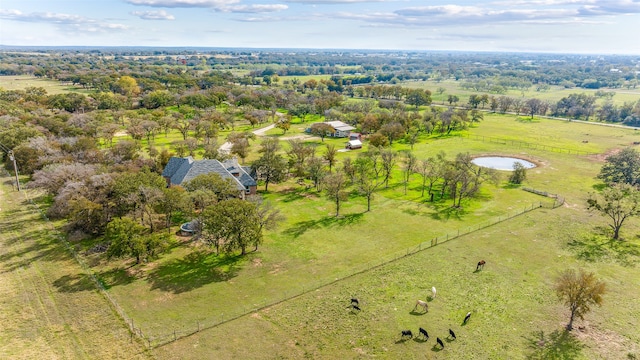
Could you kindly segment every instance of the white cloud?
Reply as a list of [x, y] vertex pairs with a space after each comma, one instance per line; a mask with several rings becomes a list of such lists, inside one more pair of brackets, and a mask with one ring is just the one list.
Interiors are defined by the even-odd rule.
[[223, 7], [217, 10], [222, 12], [245, 13], [260, 13], [275, 12], [282, 11], [288, 9], [288, 6], [283, 4], [268, 4], [270, 5], [262, 4], [255, 4], [251, 5], [239, 5], [229, 6]]
[[398, 0], [285, 0], [286, 2], [293, 3], [297, 3], [314, 5], [327, 4], [345, 4], [364, 3], [368, 3], [391, 2], [395, 2]]
[[172, 15], [163, 10], [159, 10], [161, 11], [135, 11], [131, 12], [131, 14], [145, 20], [175, 20], [175, 17]]
[[198, 7], [203, 8], [219, 8], [230, 5], [239, 3], [241, 0], [125, 0], [128, 4], [155, 7], [180, 8], [194, 8]]
[[33, 23], [48, 23], [57, 25], [63, 29], [76, 32], [88, 32], [92, 33], [99, 32], [103, 32], [115, 30], [125, 30], [129, 27], [122, 24], [112, 23], [108, 23], [77, 15], [57, 13], [45, 12], [24, 13], [18, 10], [4, 10], [0, 9], [0, 18], [9, 20]]

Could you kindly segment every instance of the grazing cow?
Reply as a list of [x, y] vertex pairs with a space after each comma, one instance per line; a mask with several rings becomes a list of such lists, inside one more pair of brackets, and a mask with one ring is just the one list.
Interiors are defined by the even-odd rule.
[[424, 336], [425, 340], [428, 340], [429, 338], [429, 336], [426, 330], [420, 327], [419, 330], [419, 335], [420, 335]]
[[452, 331], [454, 330], [449, 329], [449, 333], [450, 337], [454, 339], [455, 341], [456, 337], [456, 336], [454, 332]]
[[444, 344], [441, 339], [437, 338], [436, 340], [439, 345], [440, 345], [443, 350], [444, 348]]
[[435, 299], [436, 297], [436, 288], [434, 287], [433, 286], [431, 290], [432, 292], [432, 298]]
[[410, 339], [413, 338], [413, 334], [412, 334], [411, 330], [402, 330], [401, 333], [401, 338], [409, 337]]
[[427, 302], [421, 300], [417, 300], [413, 310], [414, 311], [416, 310], [418, 306], [419, 306], [423, 308], [425, 312], [428, 312], [428, 306]]
[[464, 324], [466, 324], [469, 320], [471, 316], [471, 312], [468, 312], [465, 317], [463, 323]]
[[356, 298], [351, 298], [351, 304], [359, 305], [359, 300]]
[[482, 260], [478, 262], [476, 270], [477, 271], [482, 270], [485, 264], [485, 260]]
[[361, 311], [360, 307], [357, 305], [354, 304], [351, 306], [353, 310]]

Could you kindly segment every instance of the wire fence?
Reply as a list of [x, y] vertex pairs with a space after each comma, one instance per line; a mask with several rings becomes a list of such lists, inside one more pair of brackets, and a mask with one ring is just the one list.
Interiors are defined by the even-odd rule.
[[206, 329], [212, 328], [264, 309], [345, 280], [351, 277], [370, 271], [452, 240], [509, 220], [537, 209], [544, 208], [556, 208], [555, 201], [546, 203], [541, 201], [510, 212], [502, 216], [477, 224], [450, 232], [401, 251], [381, 256], [374, 261], [352, 267], [347, 272], [332, 279], [305, 284], [300, 287], [285, 291], [279, 299], [262, 299], [250, 304], [246, 303], [240, 304], [236, 311], [224, 314], [220, 314], [206, 319], [200, 320], [190, 326], [183, 326], [168, 333], [157, 335], [148, 335], [145, 340], [150, 348], [159, 347], [189, 336]]
[[521, 188], [525, 191], [537, 194], [542, 196], [547, 197], [554, 199], [554, 201], [550, 208], [554, 209], [562, 205], [566, 202], [565, 201], [564, 197], [560, 196], [560, 195], [526, 187]]
[[279, 298], [261, 299], [251, 303], [243, 302], [238, 304], [235, 311], [219, 314], [197, 321], [190, 326], [177, 327], [164, 334], [152, 334], [144, 332], [109, 293], [80, 255], [64, 236], [57, 231], [45, 212], [38, 206], [26, 190], [22, 191], [31, 208], [38, 213], [46, 222], [56, 237], [65, 247], [85, 272], [129, 329], [132, 341], [139, 340], [149, 349], [159, 347], [189, 336], [206, 329], [212, 328], [278, 304], [342, 281], [349, 278], [386, 265], [449, 241], [509, 220], [537, 209], [558, 207], [559, 199], [565, 200], [556, 195], [533, 189], [525, 188], [524, 190], [554, 199], [553, 203], [535, 202], [530, 205], [484, 222], [450, 232], [401, 251], [381, 256], [374, 261], [352, 267], [342, 275], [337, 276], [330, 280], [323, 280], [305, 284], [297, 288], [291, 288], [283, 293]]
[[[40, 208], [31, 195], [28, 189], [22, 186], [20, 191], [29, 205], [30, 209], [38, 214], [43, 219], [50, 232], [59, 242], [63, 244], [66, 249], [80, 266], [85, 273], [95, 285], [101, 295], [108, 301], [112, 308], [125, 323], [129, 329], [132, 341], [136, 338], [144, 340], [145, 338], [141, 328], [135, 326], [134, 320], [130, 317], [114, 298], [110, 295], [101, 282], [100, 282], [91, 269], [67, 239], [57, 230], [44, 211]], [[3, 173], [7, 176], [11, 176], [4, 168]]]
[[593, 155], [596, 153], [580, 150], [570, 149], [534, 143], [531, 143], [514, 140], [495, 137], [478, 135], [470, 134], [461, 134], [461, 136], [474, 140], [485, 142], [495, 143], [505, 145], [509, 145], [514, 147], [534, 149], [559, 153], [562, 153], [578, 155]]

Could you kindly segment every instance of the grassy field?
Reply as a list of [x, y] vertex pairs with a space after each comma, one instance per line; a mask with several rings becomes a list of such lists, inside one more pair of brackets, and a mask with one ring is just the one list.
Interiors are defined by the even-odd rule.
[[7, 90], [22, 90], [28, 87], [41, 87], [45, 89], [48, 95], [52, 95], [70, 92], [80, 92], [87, 93], [87, 91], [79, 87], [62, 84], [58, 81], [30, 76], [28, 75], [15, 75], [13, 76], [0, 76], [0, 88]]
[[[434, 103], [440, 104], [447, 103], [448, 95], [457, 95], [460, 99], [458, 104], [467, 104], [469, 95], [474, 94], [482, 94], [488, 92], [480, 91], [466, 90], [460, 87], [460, 82], [453, 80], [448, 80], [439, 82], [431, 81], [412, 81], [402, 82], [401, 85], [412, 88], [421, 88], [431, 90]], [[575, 88], [568, 89], [558, 86], [551, 86], [547, 91], [537, 91], [533, 85], [532, 87], [524, 91], [518, 90], [508, 90], [504, 95], [513, 97], [536, 98], [554, 103], [565, 97], [573, 93], [585, 93], [593, 96], [598, 90], [591, 89]], [[627, 102], [637, 102], [640, 98], [640, 89], [599, 89], [608, 92], [614, 92], [613, 103], [620, 106]], [[437, 88], [444, 88], [445, 92], [441, 95], [437, 93]], [[599, 99], [597, 103], [601, 104], [603, 100]], [[494, 96], [502, 96], [500, 95], [494, 94]]]
[[[480, 200], [468, 203], [462, 211], [451, 211], [449, 201], [433, 205], [421, 198], [417, 174], [404, 195], [396, 173], [389, 189], [377, 193], [370, 213], [363, 198], [353, 194], [343, 205], [340, 218], [333, 217], [334, 206], [319, 193], [291, 182], [271, 186], [265, 197], [276, 204], [288, 218], [277, 231], [269, 234], [259, 250], [243, 258], [214, 256], [208, 248], [187, 240], [156, 262], [132, 268], [125, 262], [106, 264], [98, 258], [88, 258], [98, 276], [154, 343], [162, 343], [206, 327], [210, 329], [157, 349], [157, 357], [206, 358], [213, 348], [216, 358], [338, 358], [377, 357], [388, 358], [459, 357], [472, 353], [477, 358], [545, 358], [550, 350], [575, 355], [579, 358], [607, 358], [607, 352], [614, 351], [616, 358], [626, 356], [626, 352], [638, 355], [637, 319], [639, 288], [631, 286], [640, 278], [636, 265], [638, 220], [628, 223], [622, 231], [628, 241], [620, 245], [608, 243], [599, 233], [606, 220], [585, 211], [585, 200], [596, 184], [595, 177], [603, 161], [603, 155], [583, 156], [457, 136], [423, 139], [413, 152], [422, 159], [444, 150], [451, 159], [457, 152], [519, 156], [540, 165], [528, 173], [527, 186], [563, 196], [567, 204], [558, 210], [540, 209], [353, 277], [347, 275], [402, 256], [420, 244], [509, 216], [539, 201], [551, 201], [507, 185], [504, 178], [497, 186], [488, 185]], [[564, 121], [542, 119], [526, 120], [510, 115], [487, 115], [483, 122], [469, 130], [470, 134], [602, 154], [638, 141], [638, 131]], [[606, 305], [589, 316], [585, 330], [568, 337], [561, 330], [567, 315], [550, 290], [554, 277], [566, 266], [590, 268], [611, 285]], [[420, 325], [444, 338], [448, 326], [454, 327], [461, 340], [448, 344], [441, 355], [433, 346], [434, 338], [422, 346], [414, 341], [398, 342], [400, 329], [411, 328], [415, 332]], [[410, 313], [416, 298], [424, 298], [433, 284], [440, 290], [427, 315]], [[365, 310], [359, 314], [350, 313], [345, 304], [351, 294], [363, 298]], [[285, 134], [275, 128], [269, 136], [287, 137], [298, 136], [306, 124], [296, 124]], [[474, 275], [473, 268], [480, 257], [489, 263], [486, 271]], [[470, 309], [477, 315], [469, 326], [461, 327], [459, 322]], [[246, 316], [240, 315], [301, 293], [305, 294]], [[541, 335], [549, 345], [542, 347], [536, 345]], [[344, 140], [326, 139], [340, 148]], [[397, 143], [396, 150], [409, 149], [407, 144]], [[304, 140], [323, 146], [318, 138]], [[210, 326], [242, 316], [217, 327]], [[354, 152], [339, 155], [353, 156]]]
[[132, 340], [128, 330], [104, 297], [96, 290], [95, 286], [59, 241], [57, 232], [50, 223], [44, 222], [37, 211], [25, 201], [22, 193], [18, 193], [11, 188], [11, 180], [4, 172], [0, 178], [0, 322], [2, 326], [0, 332], [0, 358], [5, 359], [144, 359], [152, 357], [137, 340]]

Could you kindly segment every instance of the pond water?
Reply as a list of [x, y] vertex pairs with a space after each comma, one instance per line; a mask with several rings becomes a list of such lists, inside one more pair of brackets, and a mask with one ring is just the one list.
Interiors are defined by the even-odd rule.
[[474, 159], [473, 158], [472, 163], [479, 166], [484, 167], [500, 170], [512, 171], [514, 163], [519, 162], [527, 169], [532, 168], [537, 166], [535, 164], [525, 160], [517, 158], [507, 157], [478, 157]]

